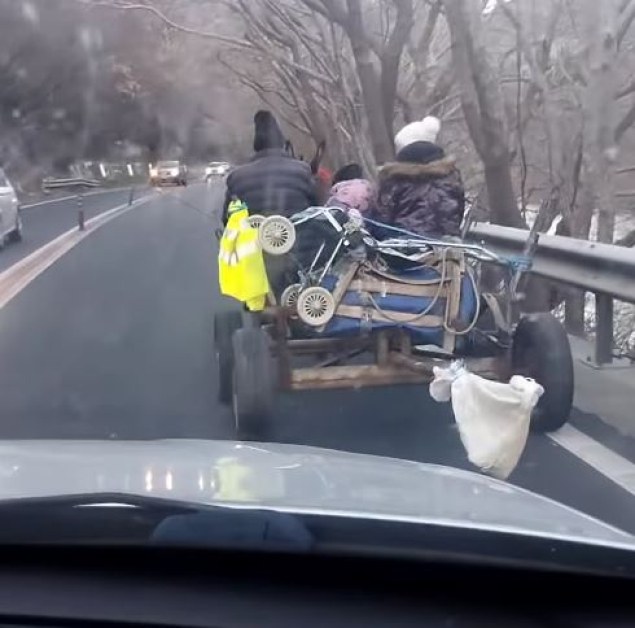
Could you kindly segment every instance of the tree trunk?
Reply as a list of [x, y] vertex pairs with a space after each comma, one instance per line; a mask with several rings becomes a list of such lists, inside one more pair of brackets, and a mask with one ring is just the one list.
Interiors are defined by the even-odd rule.
[[393, 127], [397, 89], [402, 54], [413, 27], [413, 0], [400, 0], [396, 5], [397, 14], [392, 32], [381, 54], [381, 79], [382, 101], [386, 129], [392, 141], [393, 135]]
[[490, 214], [490, 221], [505, 226], [520, 228], [524, 228], [525, 224], [518, 210], [516, 198], [512, 182], [509, 158], [498, 161], [489, 162], [484, 159], [484, 172], [489, 200]]
[[615, 108], [617, 41], [617, 4], [612, 2], [599, 3], [594, 0], [586, 0], [585, 5], [586, 27], [585, 31], [589, 41], [587, 95], [587, 103], [585, 114], [589, 138], [586, 144], [589, 148], [588, 161], [590, 176], [599, 213], [598, 220], [598, 241], [603, 242], [613, 242], [615, 222], [614, 165], [617, 158], [618, 149], [615, 143]]
[[346, 29], [351, 45], [362, 92], [366, 112], [373, 151], [376, 160], [380, 165], [391, 160], [394, 156], [393, 138], [387, 127], [384, 112], [384, 97], [379, 72], [373, 60], [373, 54], [365, 36], [360, 0], [347, 0], [348, 10], [348, 19], [346, 23]]
[[522, 228], [525, 224], [518, 207], [514, 191], [511, 172], [511, 155], [509, 150], [505, 108], [498, 76], [488, 58], [484, 42], [479, 4], [473, 0], [445, 0], [444, 5], [452, 43], [453, 59], [456, 77], [461, 90], [461, 104], [471, 138], [485, 168], [485, 176], [490, 204], [490, 221], [503, 225]]
[[368, 121], [368, 130], [371, 140], [374, 156], [379, 165], [391, 160], [394, 156], [393, 140], [388, 131], [384, 114], [382, 94], [379, 77], [368, 48], [363, 46], [359, 50], [353, 45], [357, 70], [363, 94], [365, 109]]

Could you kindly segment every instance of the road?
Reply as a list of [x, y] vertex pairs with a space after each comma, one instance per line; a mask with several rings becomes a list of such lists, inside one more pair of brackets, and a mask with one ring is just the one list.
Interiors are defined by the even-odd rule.
[[[28, 254], [50, 241], [55, 237], [76, 226], [78, 221], [78, 202], [74, 199], [64, 198], [46, 201], [26, 206], [20, 210], [24, 229], [24, 238], [22, 242], [6, 247], [0, 256], [0, 271], [4, 270]], [[87, 220], [102, 212], [119, 205], [127, 203], [130, 198], [130, 188], [93, 191], [84, 196], [83, 203], [85, 218]], [[139, 194], [145, 187], [139, 186], [134, 193]]]
[[[233, 438], [231, 413], [216, 401], [216, 371], [212, 330], [213, 312], [236, 306], [218, 295], [214, 230], [223, 191], [221, 186], [196, 185], [186, 189], [160, 191], [150, 201], [129, 211], [93, 233], [55, 263], [0, 310], [0, 439], [38, 438], [87, 439]], [[448, 406], [434, 403], [424, 387], [396, 387], [361, 391], [304, 392], [280, 396], [270, 440], [412, 459], [470, 469]], [[531, 435], [520, 463], [509, 481], [562, 502], [635, 534], [635, 502], [632, 495], [545, 435]], [[597, 418], [575, 412], [571, 423], [598, 439], [605, 432]], [[635, 463], [634, 444], [609, 433], [606, 439], [616, 441], [621, 454]], [[17, 255], [8, 248], [0, 254], [0, 266], [7, 267], [6, 256]], [[27, 242], [36, 237], [26, 224]], [[112, 198], [110, 207], [121, 199]]]

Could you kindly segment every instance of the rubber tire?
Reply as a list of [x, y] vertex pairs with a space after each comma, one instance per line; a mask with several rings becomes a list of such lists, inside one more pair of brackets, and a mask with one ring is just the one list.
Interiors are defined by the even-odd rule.
[[573, 361], [569, 341], [563, 325], [550, 313], [536, 313], [522, 317], [513, 335], [511, 363], [512, 373], [530, 377], [543, 386], [544, 392], [531, 415], [531, 430], [538, 432], [551, 432], [557, 430], [567, 422], [572, 409], [574, 389], [574, 374]]
[[232, 404], [233, 394], [233, 373], [234, 367], [232, 339], [234, 332], [241, 328], [242, 324], [241, 311], [227, 311], [217, 313], [214, 318], [214, 339], [216, 351], [218, 372], [218, 401], [223, 404], [228, 405]]
[[275, 392], [275, 383], [276, 371], [271, 353], [269, 336], [262, 328], [243, 328], [235, 332], [233, 336], [234, 362], [233, 401], [233, 412], [235, 424], [236, 436], [239, 440], [266, 440], [272, 416]]

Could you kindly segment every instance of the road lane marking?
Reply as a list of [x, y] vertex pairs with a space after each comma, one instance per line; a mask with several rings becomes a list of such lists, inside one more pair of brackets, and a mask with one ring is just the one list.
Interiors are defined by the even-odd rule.
[[[20, 210], [28, 209], [57, 202], [62, 202], [70, 200], [77, 200], [77, 194], [72, 195], [56, 198], [49, 199], [25, 205], [20, 205]], [[103, 190], [98, 190], [85, 193], [81, 196], [85, 197], [111, 193], [120, 192], [131, 189], [128, 187], [125, 187], [111, 188]]]
[[62, 234], [33, 252], [4, 271], [0, 275], [0, 310], [37, 277], [41, 274], [60, 258], [92, 233], [112, 220], [122, 215], [128, 211], [145, 203], [154, 198], [154, 194], [148, 194], [129, 205], [126, 203], [115, 207], [100, 214], [86, 221], [85, 230], [81, 231], [76, 227]]
[[574, 427], [567, 424], [555, 432], [547, 435], [559, 445], [589, 465], [603, 475], [631, 494], [635, 496], [635, 464], [610, 449]]

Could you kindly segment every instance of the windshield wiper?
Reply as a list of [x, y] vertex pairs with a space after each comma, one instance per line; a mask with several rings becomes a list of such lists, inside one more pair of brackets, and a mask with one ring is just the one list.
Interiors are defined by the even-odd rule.
[[0, 501], [0, 542], [40, 542], [142, 541], [165, 545], [211, 546], [236, 549], [284, 550], [296, 552], [311, 551], [315, 541], [302, 520], [294, 515], [269, 510], [201, 504], [150, 496], [119, 493], [88, 493], [11, 499]]

